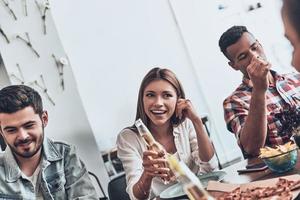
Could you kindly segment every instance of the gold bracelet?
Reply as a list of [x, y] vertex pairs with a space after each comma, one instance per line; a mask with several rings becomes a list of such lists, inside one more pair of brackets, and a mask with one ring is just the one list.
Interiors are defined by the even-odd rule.
[[143, 189], [144, 188], [140, 186], [140, 183], [143, 185], [144, 185], [143, 181], [141, 179], [140, 182], [138, 182], [137, 186], [140, 191], [141, 192], [142, 192], [144, 196], [148, 196], [149, 195], [149, 191], [147, 192]]

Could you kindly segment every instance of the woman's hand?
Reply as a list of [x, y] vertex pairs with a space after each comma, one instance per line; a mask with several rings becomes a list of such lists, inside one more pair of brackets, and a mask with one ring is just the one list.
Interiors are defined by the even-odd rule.
[[180, 119], [184, 116], [188, 118], [192, 121], [199, 119], [199, 118], [190, 100], [188, 99], [178, 99], [176, 109], [176, 117], [180, 117], [178, 118]]
[[177, 104], [176, 111], [176, 116], [180, 118], [182, 118], [182, 116], [184, 116], [190, 119], [193, 124], [195, 131], [196, 131], [197, 139], [198, 146], [199, 156], [202, 161], [207, 162], [213, 157], [214, 153], [214, 149], [206, 132], [203, 126], [202, 120], [201, 119], [197, 114], [190, 100], [186, 99], [179, 99]]
[[159, 177], [165, 180], [166, 179], [168, 179], [170, 174], [170, 170], [167, 166], [167, 161], [164, 156], [165, 156], [165, 153], [162, 151], [158, 152], [151, 150], [145, 150], [143, 154], [143, 160], [144, 174], [145, 172], [147, 176], [152, 178], [155, 177]]
[[144, 170], [139, 180], [133, 187], [133, 192], [135, 196], [139, 199], [145, 199], [149, 197], [150, 190], [151, 188], [152, 180], [154, 177], [158, 177], [162, 179], [163, 180], [170, 180], [171, 175], [174, 175], [171, 172], [170, 168], [167, 167], [167, 162], [164, 156], [165, 156], [165, 152], [163, 151], [159, 151], [159, 152], [152, 150], [147, 150], [143, 152], [143, 162], [142, 164], [144, 168]]

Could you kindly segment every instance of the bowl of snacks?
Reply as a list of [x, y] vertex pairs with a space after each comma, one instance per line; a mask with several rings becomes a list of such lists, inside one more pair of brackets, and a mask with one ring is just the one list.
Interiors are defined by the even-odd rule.
[[291, 144], [293, 143], [289, 142], [283, 145], [279, 145], [274, 148], [268, 147], [261, 148], [259, 157], [263, 160], [270, 170], [271, 170], [278, 173], [282, 173], [293, 169], [297, 163], [298, 151], [296, 144]]

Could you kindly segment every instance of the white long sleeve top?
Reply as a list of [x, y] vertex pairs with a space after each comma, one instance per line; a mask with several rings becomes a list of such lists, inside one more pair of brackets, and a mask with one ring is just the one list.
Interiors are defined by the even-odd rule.
[[[126, 175], [127, 187], [127, 191], [129, 195], [132, 200], [137, 200], [133, 193], [133, 188], [134, 184], [138, 181], [143, 171], [142, 161], [143, 156], [143, 152], [147, 150], [147, 147], [142, 137], [138, 134], [129, 129], [123, 129], [118, 136], [117, 141], [118, 152], [118, 156], [122, 162]], [[187, 165], [195, 174], [199, 174], [206, 173], [212, 171], [217, 168], [218, 164], [217, 159], [215, 153], [209, 162], [205, 162], [201, 161], [199, 157], [197, 138], [196, 133], [194, 127], [192, 123], [189, 119], [187, 119], [178, 126], [173, 128], [173, 132], [175, 145], [177, 150], [176, 155], [180, 160], [184, 161]], [[160, 178], [155, 177], [152, 181], [151, 190], [149, 198], [159, 195], [162, 191], [176, 182], [170, 182], [166, 186]]]

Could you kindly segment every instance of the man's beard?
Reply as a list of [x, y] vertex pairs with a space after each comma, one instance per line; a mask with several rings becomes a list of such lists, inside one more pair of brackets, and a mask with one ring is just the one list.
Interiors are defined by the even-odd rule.
[[[42, 133], [40, 141], [39, 142], [36, 138], [36, 148], [33, 152], [24, 150], [23, 152], [19, 152], [17, 149], [18, 146], [22, 144], [25, 144], [29, 142], [33, 142], [35, 141], [27, 138], [23, 140], [16, 141], [12, 146], [8, 144], [8, 145], [13, 153], [14, 154], [24, 158], [30, 158], [37, 154], [42, 147], [43, 142], [44, 138], [44, 128]], [[40, 143], [37, 143], [38, 142]]]

